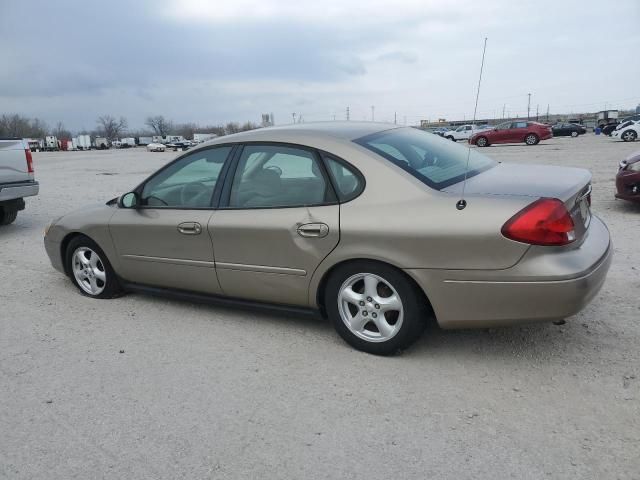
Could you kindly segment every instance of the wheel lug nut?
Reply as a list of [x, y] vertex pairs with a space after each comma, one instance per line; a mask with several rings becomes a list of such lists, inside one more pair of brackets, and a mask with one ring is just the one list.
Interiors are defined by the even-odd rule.
[[377, 318], [377, 314], [374, 312], [373, 311], [372, 316], [373, 318]]
[[362, 315], [366, 317], [368, 314], [368, 312], [367, 311], [363, 311], [362, 314]]
[[380, 305], [379, 304], [375, 304], [375, 308], [378, 309], [380, 309]]
[[367, 301], [370, 302], [372, 301], [372, 298], [371, 297], [367, 297]]
[[360, 301], [359, 304], [360, 306], [364, 306], [365, 304], [365, 302], [364, 301]]

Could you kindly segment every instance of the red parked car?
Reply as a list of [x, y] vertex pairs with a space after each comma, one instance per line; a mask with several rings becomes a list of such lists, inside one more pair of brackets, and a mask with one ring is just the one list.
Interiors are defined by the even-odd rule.
[[620, 162], [619, 170], [616, 179], [616, 187], [617, 191], [615, 195], [618, 198], [636, 202], [640, 202], [640, 152], [639, 150]]
[[553, 135], [550, 127], [541, 123], [521, 120], [522, 121], [511, 121], [500, 124], [489, 130], [484, 130], [475, 134], [470, 138], [469, 142], [480, 147], [485, 147], [493, 144], [508, 143], [524, 143], [528, 145], [536, 145], [542, 140], [551, 139]]

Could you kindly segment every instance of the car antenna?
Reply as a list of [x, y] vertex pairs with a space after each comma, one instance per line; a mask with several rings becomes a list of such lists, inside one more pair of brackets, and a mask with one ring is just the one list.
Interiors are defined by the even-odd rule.
[[[485, 37], [484, 42], [480, 72], [476, 95], [474, 111], [472, 125], [472, 137], [473, 135], [473, 128], [475, 125], [478, 103], [481, 83], [483, 71], [487, 41], [487, 37]], [[456, 204], [456, 208], [459, 210], [463, 210], [467, 205], [465, 198], [465, 192], [466, 184], [468, 173], [469, 163], [471, 151], [471, 145], [469, 141], [468, 149], [467, 158], [464, 177], [461, 196], [460, 200]]]

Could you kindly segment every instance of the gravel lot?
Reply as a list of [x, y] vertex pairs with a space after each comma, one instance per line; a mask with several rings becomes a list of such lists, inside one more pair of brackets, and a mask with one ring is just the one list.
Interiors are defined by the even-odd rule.
[[432, 327], [414, 347], [397, 358], [380, 358], [354, 351], [322, 320], [205, 306], [132, 294], [112, 301], [95, 301], [79, 295], [69, 280], [51, 268], [42, 245], [42, 230], [50, 219], [88, 203], [103, 202], [131, 188], [176, 154], [133, 151], [34, 153], [41, 195], [30, 199], [15, 224], [0, 230], [0, 478], [369, 478], [535, 479], [548, 478], [639, 479], [640, 471], [640, 207], [614, 200], [614, 178], [619, 160], [640, 147], [640, 143], [624, 144], [590, 134], [580, 138], [556, 138], [538, 146], [493, 146], [484, 151], [499, 161], [580, 166], [593, 171], [593, 209], [609, 225], [615, 246], [614, 262], [603, 290], [590, 306], [561, 326], [547, 324], [516, 328], [445, 332]]

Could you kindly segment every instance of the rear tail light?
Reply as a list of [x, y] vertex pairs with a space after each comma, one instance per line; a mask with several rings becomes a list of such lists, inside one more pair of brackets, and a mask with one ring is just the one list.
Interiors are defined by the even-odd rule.
[[506, 222], [501, 231], [504, 236], [513, 240], [534, 245], [559, 246], [569, 244], [575, 240], [574, 223], [563, 202], [554, 198], [542, 198], [527, 206]]
[[25, 149], [26, 160], [27, 164], [28, 172], [29, 174], [33, 174], [34, 172], [32, 155], [30, 149]]

